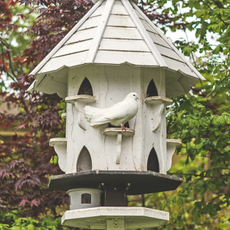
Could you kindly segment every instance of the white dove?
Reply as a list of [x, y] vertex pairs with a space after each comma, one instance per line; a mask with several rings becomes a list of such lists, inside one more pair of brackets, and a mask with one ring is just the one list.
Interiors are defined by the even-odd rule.
[[133, 118], [137, 113], [138, 109], [138, 105], [137, 100], [139, 99], [137, 93], [133, 92], [131, 93], [130, 93], [125, 97], [123, 101], [119, 102], [108, 108], [102, 109], [89, 106], [84, 107], [85, 116], [86, 120], [90, 123], [90, 126], [95, 127], [96, 127], [103, 124], [109, 123], [113, 125], [114, 126], [121, 126], [123, 131], [124, 128], [126, 131], [126, 127], [123, 126], [126, 122]]

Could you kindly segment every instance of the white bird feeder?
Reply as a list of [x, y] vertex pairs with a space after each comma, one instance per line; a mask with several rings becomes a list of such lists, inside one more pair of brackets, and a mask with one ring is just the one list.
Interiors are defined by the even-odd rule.
[[[165, 107], [172, 103], [171, 97], [187, 93], [199, 79], [204, 80], [202, 76], [137, 6], [135, 2], [127, 0], [98, 0], [91, 9], [31, 73], [36, 78], [29, 90], [36, 90], [50, 94], [56, 93], [67, 102], [66, 119], [66, 138], [51, 138], [50, 144], [55, 150], [59, 158], [59, 166], [65, 174], [52, 177], [49, 185], [51, 189], [68, 190], [71, 198], [71, 210], [66, 212], [62, 219], [64, 225], [90, 229], [109, 229], [118, 227], [123, 229], [152, 227], [156, 227], [168, 220], [169, 216], [167, 212], [139, 207], [126, 207], [126, 195], [151, 193], [176, 189], [183, 180], [166, 174], [171, 166], [173, 154], [176, 148], [180, 144], [180, 140], [167, 139]], [[92, 128], [86, 113], [86, 106], [102, 109], [109, 108], [124, 99], [131, 92], [137, 93], [139, 98], [138, 111], [132, 119], [123, 124], [127, 128], [114, 127], [108, 122]], [[79, 198], [83, 194], [89, 193], [93, 189], [97, 189], [97, 195], [91, 197], [91, 208], [85, 209]], [[102, 200], [98, 203], [100, 199], [100, 189], [102, 193]], [[124, 112], [121, 107], [120, 112]]]

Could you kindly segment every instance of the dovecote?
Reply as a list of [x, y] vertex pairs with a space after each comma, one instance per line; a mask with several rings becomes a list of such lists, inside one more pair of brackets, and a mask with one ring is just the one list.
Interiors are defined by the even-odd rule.
[[[50, 94], [56, 93], [66, 101], [66, 136], [62, 138], [52, 138], [49, 146], [53, 146], [59, 158], [58, 162], [63, 174], [51, 177], [49, 188], [68, 191], [71, 198], [70, 210], [65, 213], [61, 220], [64, 225], [90, 229], [110, 229], [119, 227], [121, 229], [156, 227], [168, 220], [169, 213], [141, 207], [126, 207], [126, 195], [133, 195], [172, 190], [177, 188], [181, 184], [182, 178], [166, 175], [171, 166], [173, 154], [177, 146], [181, 144], [180, 140], [167, 139], [166, 124], [166, 107], [173, 103], [171, 97], [186, 94], [198, 80], [203, 80], [202, 76], [138, 7], [135, 2], [127, 0], [98, 0], [90, 10], [57, 45], [30, 74], [35, 76], [35, 80], [28, 90], [36, 90]], [[126, 130], [119, 127], [114, 127], [108, 123], [95, 127], [91, 127], [85, 116], [84, 109], [87, 106], [103, 109], [108, 108], [121, 101], [131, 92], [136, 92], [139, 96], [138, 113], [124, 125]]]

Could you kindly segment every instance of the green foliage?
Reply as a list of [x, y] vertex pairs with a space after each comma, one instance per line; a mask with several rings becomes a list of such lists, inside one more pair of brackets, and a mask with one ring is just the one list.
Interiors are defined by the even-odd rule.
[[[8, 90], [9, 84], [6, 80], [16, 81], [17, 77], [23, 72], [27, 74], [30, 70], [24, 66], [22, 64], [24, 58], [21, 56], [25, 49], [29, 46], [29, 42], [31, 39], [31, 35], [25, 33], [32, 25], [35, 20], [36, 14], [34, 13], [29, 13], [31, 9], [28, 5], [26, 7], [16, 2], [13, 6], [9, 6], [12, 18], [11, 19], [11, 26], [4, 30], [0, 30], [0, 49], [1, 57], [0, 64], [2, 60], [5, 66], [3, 67], [4, 77], [1, 75], [0, 82], [0, 87], [4, 90]], [[0, 68], [0, 75], [2, 73]]]
[[[230, 54], [229, 44], [230, 30], [230, 2], [227, 0], [215, 1], [204, 0], [200, 1], [192, 0], [185, 1], [179, 0], [169, 1], [159, 0], [158, 2], [162, 7], [162, 12], [167, 13], [171, 16], [172, 22], [169, 27], [171, 31], [176, 32], [180, 29], [194, 31], [198, 42], [194, 41], [178, 41], [174, 44], [187, 56], [193, 56], [193, 53], [200, 53], [200, 57], [193, 63], [201, 74], [206, 78], [206, 82], [198, 82], [196, 86], [192, 89], [192, 93], [174, 99], [174, 104], [168, 109], [168, 134], [169, 138], [178, 138], [182, 141], [182, 145], [177, 149], [178, 163], [171, 168], [170, 173], [184, 178], [184, 182], [180, 188], [176, 191], [151, 196], [148, 205], [155, 207], [159, 207], [170, 212], [171, 222], [159, 229], [229, 229], [230, 200], [229, 180], [230, 176], [230, 156], [229, 152], [230, 148], [230, 82], [229, 78]], [[156, 1], [150, 1], [152, 4]]]
[[[0, 230], [69, 230], [69, 228], [62, 226], [61, 225], [61, 219], [59, 218], [54, 219], [53, 217], [47, 215], [39, 220], [35, 219], [31, 217], [22, 217], [20, 216], [21, 214], [19, 210], [15, 210], [8, 212], [0, 211]], [[2, 222], [6, 223], [7, 221], [7, 224], [2, 224]]]

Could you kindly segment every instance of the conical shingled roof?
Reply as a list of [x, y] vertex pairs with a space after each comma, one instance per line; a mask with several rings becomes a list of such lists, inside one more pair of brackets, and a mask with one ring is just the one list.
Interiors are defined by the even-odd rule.
[[[36, 75], [36, 80], [31, 88], [47, 93], [52, 93], [50, 87], [46, 89], [46, 82], [51, 79], [55, 80], [64, 86], [67, 78], [67, 68], [88, 64], [120, 65], [126, 63], [137, 66], [150, 67], [160, 67], [166, 69], [166, 86], [167, 96], [175, 96], [179, 94], [185, 93], [196, 83], [198, 79], [204, 79], [202, 76], [151, 21], [147, 17], [137, 6], [134, 2], [126, 0], [98, 0], [94, 6], [76, 25], [33, 71], [32, 70], [31, 75]], [[177, 94], [174, 90], [169, 91], [173, 84], [178, 90]], [[59, 95], [65, 97], [66, 91], [63, 88], [63, 92], [59, 92]]]

